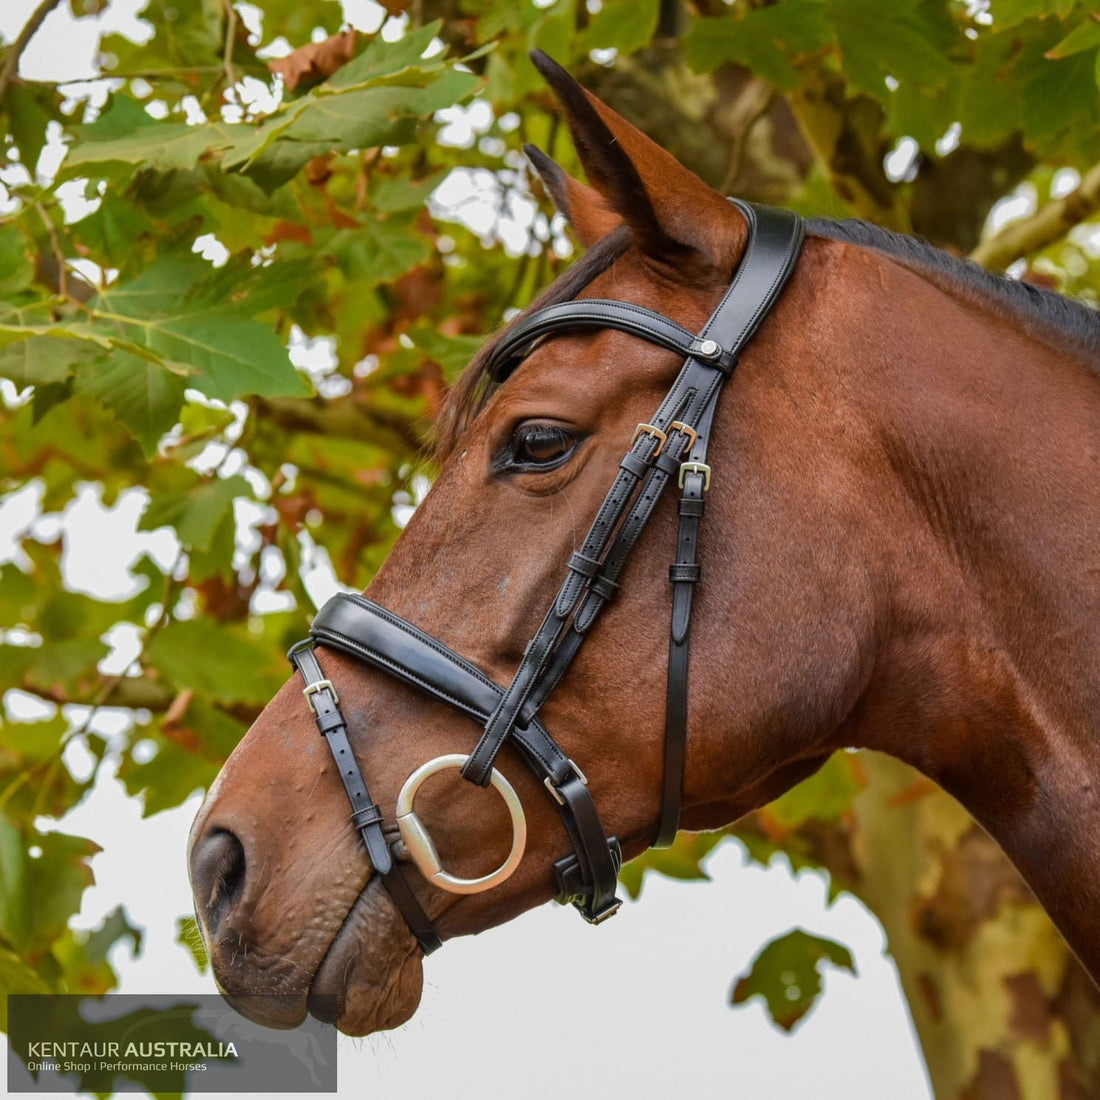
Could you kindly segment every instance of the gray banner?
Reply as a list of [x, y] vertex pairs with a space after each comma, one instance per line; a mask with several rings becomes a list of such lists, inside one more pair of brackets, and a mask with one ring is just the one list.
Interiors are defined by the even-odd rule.
[[[8, 995], [9, 1047], [7, 1086], [9, 1093], [118, 1092], [232, 1093], [335, 1092], [337, 1087], [337, 1046], [335, 1029], [310, 1017], [294, 1029], [273, 1030], [247, 1020], [217, 996], [186, 996], [109, 994], [100, 996]], [[264, 997], [246, 1007], [250, 1014], [264, 1015]]]

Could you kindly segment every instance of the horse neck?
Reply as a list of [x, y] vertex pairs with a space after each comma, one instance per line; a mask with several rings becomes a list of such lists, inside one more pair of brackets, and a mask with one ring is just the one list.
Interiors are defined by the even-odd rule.
[[[879, 615], [875, 673], [849, 733], [854, 740], [905, 758], [956, 796], [1002, 845], [1093, 973], [1100, 974], [1100, 941], [1090, 921], [1100, 902], [1100, 724], [1100, 375], [1083, 359], [1024, 333], [1023, 326], [882, 257], [873, 257], [874, 281], [860, 273], [864, 312], [847, 336], [849, 363], [876, 329], [881, 354], [863, 359], [865, 391], [888, 489], [881, 549], [885, 596]], [[870, 302], [867, 285], [882, 287]]]

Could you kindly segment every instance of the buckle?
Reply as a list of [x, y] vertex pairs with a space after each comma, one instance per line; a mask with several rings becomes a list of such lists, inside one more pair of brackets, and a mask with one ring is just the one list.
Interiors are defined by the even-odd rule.
[[332, 683], [329, 679], [324, 679], [310, 683], [303, 689], [302, 693], [306, 700], [310, 710], [316, 717], [317, 711], [311, 696], [323, 690], [327, 690], [331, 692], [334, 704], [339, 706], [339, 697]]
[[656, 458], [661, 452], [667, 442], [667, 434], [658, 428], [651, 424], [645, 423], [639, 423], [636, 427], [631, 440], [632, 446], [642, 434], [649, 435], [658, 441], [658, 445], [651, 458]]
[[589, 913], [581, 903], [576, 905], [583, 918], [588, 924], [596, 926], [602, 923], [617, 913], [622, 905], [622, 900], [616, 896], [597, 913]]
[[686, 474], [690, 472], [702, 474], [704, 479], [703, 490], [705, 492], [709, 490], [711, 478], [711, 467], [705, 463], [695, 462], [687, 462], [680, 465], [678, 480], [678, 487], [683, 490]]
[[698, 432], [690, 426], [680, 421], [674, 421], [669, 425], [670, 431], [675, 430], [688, 437], [688, 441], [685, 450], [690, 450], [695, 444], [698, 438]]
[[[559, 805], [565, 805], [565, 799], [558, 787], [554, 785], [551, 776], [544, 777], [544, 785], [551, 795]], [[566, 759], [573, 770], [576, 777], [579, 778], [583, 785], [588, 786], [588, 781], [586, 776], [570, 757]]]

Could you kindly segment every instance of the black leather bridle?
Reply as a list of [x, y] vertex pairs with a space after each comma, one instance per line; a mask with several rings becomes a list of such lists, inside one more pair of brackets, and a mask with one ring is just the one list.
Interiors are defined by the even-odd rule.
[[[737, 357], [779, 296], [795, 266], [803, 238], [803, 223], [794, 213], [735, 201], [750, 227], [745, 253], [730, 286], [699, 334], [694, 334], [661, 315], [624, 302], [596, 299], [573, 300], [535, 311], [506, 332], [494, 349], [486, 369], [501, 382], [542, 337], [581, 330], [616, 328], [683, 355], [686, 361], [650, 423], [640, 425], [580, 549], [569, 557], [565, 580], [507, 687], [500, 687], [469, 662], [405, 620], [359, 595], [337, 595], [320, 609], [308, 637], [288, 654], [305, 681], [304, 693], [335, 760], [375, 874], [379, 876], [426, 954], [442, 942], [396, 862], [411, 857], [431, 882], [456, 892], [469, 893], [503, 882], [522, 856], [524, 822], [514, 791], [492, 766], [505, 740], [511, 740], [558, 807], [574, 852], [553, 864], [558, 901], [573, 903], [588, 922], [599, 923], [617, 911], [616, 882], [622, 857], [618, 840], [605, 834], [582, 772], [562, 751], [538, 719], [540, 709], [561, 680], [603, 607], [616, 594], [620, 573], [666, 486], [675, 479], [680, 491], [676, 557], [669, 569], [672, 597], [662, 806], [655, 845], [671, 844], [679, 823], [687, 732], [688, 641], [694, 589], [702, 574], [695, 554], [711, 473], [705, 458], [719, 391], [737, 364]], [[470, 756], [440, 757], [413, 772], [398, 798], [398, 822], [404, 839], [391, 847], [384, 834], [382, 813], [369, 794], [353, 752], [336, 690], [317, 661], [317, 644], [363, 660], [471, 717], [484, 731]], [[500, 788], [513, 814], [513, 855], [496, 873], [476, 880], [458, 880], [442, 871], [427, 834], [411, 809], [416, 787], [432, 772], [458, 765], [467, 781]]]

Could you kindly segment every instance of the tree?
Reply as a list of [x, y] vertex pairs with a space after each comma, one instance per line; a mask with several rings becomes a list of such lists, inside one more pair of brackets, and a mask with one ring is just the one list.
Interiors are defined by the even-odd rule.
[[[52, 717], [28, 722], [10, 707], [0, 743], [0, 978], [6, 991], [110, 989], [109, 945], [134, 932], [121, 910], [92, 935], [67, 929], [88, 879], [89, 842], [35, 829], [38, 815], [61, 815], [93, 782], [70, 773], [66, 746], [81, 742], [97, 764], [107, 750], [91, 719], [97, 707], [124, 708], [131, 718], [120, 773], [151, 814], [205, 786], [284, 674], [281, 653], [310, 617], [303, 563], [326, 554], [344, 582], [364, 587], [398, 531], [394, 511], [417, 496], [432, 411], [484, 333], [554, 277], [571, 249], [517, 151], [528, 140], [578, 171], [527, 49], [541, 47], [716, 187], [812, 213], [869, 218], [1095, 302], [1100, 276], [1093, 219], [1100, 202], [1100, 21], [1076, 0], [955, 0], [595, 1], [385, 0], [392, 18], [377, 35], [342, 30], [340, 5], [265, 0], [259, 8], [148, 0], [149, 41], [104, 37], [98, 64], [110, 82], [102, 103], [20, 75], [20, 57], [61, 0], [44, 0], [0, 58], [6, 212], [0, 231], [0, 364], [5, 494], [34, 493], [41, 514], [56, 514], [89, 482], [105, 505], [142, 492], [142, 528], [171, 530], [179, 552], [168, 565], [146, 557], [131, 566], [144, 587], [120, 603], [90, 598], [62, 584], [59, 541], [25, 530], [18, 559], [0, 570], [5, 633], [0, 687], [53, 705]], [[943, 794], [890, 760], [841, 754], [805, 784], [726, 833], [684, 838], [623, 871], [634, 892], [647, 871], [698, 878], [706, 851], [736, 835], [754, 858], [827, 868], [834, 888], [858, 894], [885, 925], [939, 1096], [1089, 1096], [1100, 1092], [1099, 997], [1014, 873], [981, 831]], [[732, 991], [735, 1002], [763, 993], [779, 1024], [791, 1028], [813, 1002], [818, 962], [846, 963], [844, 947], [797, 933], [769, 944]], [[123, 673], [102, 672], [107, 632], [122, 622], [140, 636], [140, 654]], [[995, 232], [988, 229], [990, 210], [1021, 186], [1036, 210]], [[459, 220], [447, 194], [481, 202], [482, 232]], [[110, 0], [69, 0], [75, 18], [97, 18]], [[59, 140], [68, 148], [58, 170], [47, 168]]]

